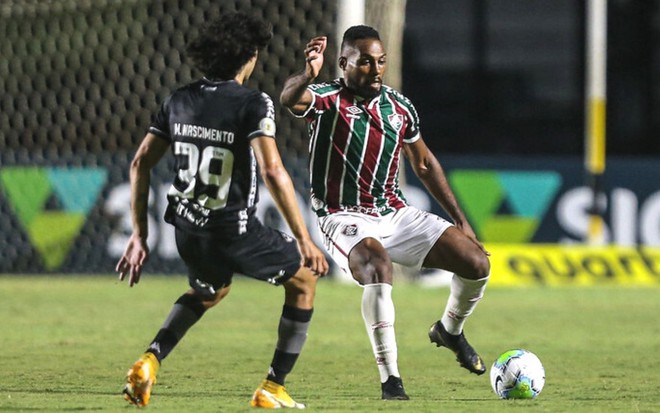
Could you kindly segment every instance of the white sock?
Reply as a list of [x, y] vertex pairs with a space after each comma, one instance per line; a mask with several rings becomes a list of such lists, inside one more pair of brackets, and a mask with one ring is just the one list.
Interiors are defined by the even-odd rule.
[[454, 274], [452, 278], [449, 297], [441, 321], [447, 332], [454, 335], [458, 335], [463, 331], [463, 327], [467, 317], [472, 313], [483, 296], [484, 291], [489, 277], [473, 280], [467, 279]]
[[393, 375], [400, 378], [397, 362], [397, 347], [394, 327], [395, 315], [394, 305], [392, 299], [392, 285], [381, 283], [379, 284], [368, 284], [364, 286], [362, 300], [362, 314], [380, 374], [381, 383], [385, 382], [389, 376]]

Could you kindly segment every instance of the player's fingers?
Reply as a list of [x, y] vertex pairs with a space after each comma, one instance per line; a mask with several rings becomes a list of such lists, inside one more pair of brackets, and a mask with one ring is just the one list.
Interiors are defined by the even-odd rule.
[[138, 284], [141, 278], [141, 275], [142, 265], [138, 265], [136, 266], [135, 267], [135, 284]]
[[313, 256], [311, 257], [307, 257], [305, 260], [305, 267], [309, 268], [316, 276], [319, 272], [319, 268], [317, 263]]
[[488, 256], [492, 255], [487, 251], [482, 243], [476, 239], [473, 238], [472, 240], [479, 248], [482, 252]]
[[318, 275], [322, 277], [326, 275], [328, 271], [328, 264], [323, 255], [320, 255], [315, 261], [315, 270]]
[[323, 47], [327, 42], [327, 37], [323, 36], [319, 36], [321, 37], [316, 37], [311, 39], [306, 45], [307, 48], [317, 47], [315, 46]]
[[129, 277], [129, 286], [132, 287], [139, 282], [140, 272], [140, 268], [137, 264], [131, 268], [131, 269]]
[[315, 258], [314, 266], [315, 271], [319, 276], [323, 276], [324, 274], [323, 256], [319, 256]]
[[124, 280], [128, 272], [127, 267], [127, 263], [125, 262], [121, 262], [117, 264], [116, 270], [119, 274], [118, 273], [118, 278], [121, 282], [122, 281]]
[[322, 37], [319, 42], [319, 48], [318, 53], [322, 53], [321, 54], [325, 51], [327, 44], [327, 39], [326, 37]]
[[118, 262], [115, 268], [115, 271], [118, 272], [123, 272], [126, 264], [125, 257], [122, 256], [122, 257]]

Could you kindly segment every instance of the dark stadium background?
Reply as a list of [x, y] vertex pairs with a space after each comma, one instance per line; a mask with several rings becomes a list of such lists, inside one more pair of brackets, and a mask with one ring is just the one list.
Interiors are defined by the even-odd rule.
[[[128, 164], [161, 100], [173, 89], [198, 76], [183, 54], [184, 46], [207, 19], [225, 10], [240, 10], [260, 15], [274, 24], [274, 40], [263, 55], [249, 84], [277, 98], [286, 77], [302, 68], [304, 43], [319, 33], [335, 38], [337, 1], [286, 0], [74, 0], [48, 1], [4, 0], [0, 6], [0, 179], [0, 246], [0, 272], [111, 272], [121, 243], [112, 241], [127, 235], [125, 188], [118, 192], [128, 180]], [[498, 157], [506, 165], [522, 157], [533, 165], [535, 156], [571, 160], [562, 173], [579, 168], [584, 151], [585, 29], [585, 0], [409, 0], [406, 5], [402, 55], [402, 91], [412, 99], [420, 114], [427, 143], [445, 164], [460, 156], [462, 165], [478, 165], [482, 155]], [[607, 158], [623, 158], [626, 163], [645, 158], [638, 171], [621, 163], [616, 171], [634, 171], [617, 177], [624, 183], [641, 183], [644, 187], [634, 188], [641, 203], [658, 189], [652, 166], [660, 162], [660, 1], [612, 0], [608, 2]], [[43, 199], [34, 198], [31, 174], [22, 184], [13, 183], [14, 189], [24, 187], [25, 194], [9, 194], [7, 182], [25, 171], [44, 174], [55, 167], [57, 174], [48, 178], [53, 186], [62, 174], [70, 180], [81, 174], [79, 193], [91, 182], [101, 183], [95, 205], [84, 211], [84, 224], [67, 239], [57, 239], [59, 212], [77, 207], [55, 191]], [[307, 126], [277, 105], [279, 147], [304, 201], [307, 185]], [[175, 251], [159, 246], [150, 270], [180, 271]], [[334, 78], [336, 45], [331, 41], [322, 80]], [[168, 164], [162, 164], [153, 176], [156, 190], [167, 183]], [[155, 222], [162, 222], [162, 205], [154, 204], [152, 212]], [[15, 210], [19, 203], [36, 208], [23, 216]], [[52, 226], [32, 223], [34, 217], [52, 220]], [[541, 227], [561, 231], [548, 219]], [[644, 242], [635, 233], [628, 237], [632, 243]], [[266, 219], [277, 212], [272, 208], [265, 208]], [[534, 241], [548, 241], [542, 233]], [[52, 264], [43, 264], [48, 254]]]

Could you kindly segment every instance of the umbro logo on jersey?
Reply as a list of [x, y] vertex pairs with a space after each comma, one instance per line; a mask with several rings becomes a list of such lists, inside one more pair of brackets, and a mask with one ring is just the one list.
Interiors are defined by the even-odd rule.
[[346, 108], [347, 112], [349, 112], [347, 115], [347, 117], [355, 119], [359, 119], [360, 117], [359, 115], [364, 111], [356, 106], [351, 106]]

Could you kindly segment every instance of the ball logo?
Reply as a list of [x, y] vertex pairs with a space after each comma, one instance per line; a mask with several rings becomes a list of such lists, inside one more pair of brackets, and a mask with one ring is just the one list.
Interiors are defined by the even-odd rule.
[[0, 169], [0, 185], [2, 192], [25, 231], [32, 245], [41, 257], [45, 270], [54, 270], [62, 265], [81, 230], [107, 179], [107, 170], [98, 168], [51, 168], [29, 167], [11, 167]]

